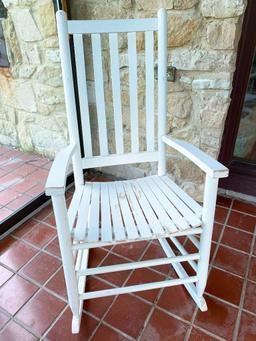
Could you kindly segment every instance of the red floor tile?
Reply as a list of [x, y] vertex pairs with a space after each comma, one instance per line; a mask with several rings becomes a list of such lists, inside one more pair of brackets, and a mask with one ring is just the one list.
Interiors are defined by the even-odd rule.
[[45, 185], [44, 183], [41, 184], [41, 183], [34, 186], [25, 193], [31, 196], [37, 197], [37, 196], [42, 194], [43, 192], [44, 194], [45, 189]]
[[53, 273], [57, 271], [57, 270], [61, 264], [61, 261], [52, 256], [49, 255], [43, 252], [40, 252], [39, 254], [20, 271], [20, 273], [27, 276], [28, 277], [41, 284], [44, 284], [47, 280]]
[[2, 286], [8, 279], [12, 277], [14, 273], [10, 271], [4, 267], [0, 265], [0, 286]]
[[54, 238], [45, 248], [45, 250], [46, 250], [50, 253], [58, 257], [61, 257], [60, 249], [59, 246], [58, 237]]
[[217, 206], [216, 205], [215, 217], [215, 221], [219, 223], [224, 223], [226, 219], [228, 213], [228, 209], [223, 207]]
[[38, 287], [17, 275], [14, 276], [8, 281], [0, 288], [0, 306], [4, 309], [10, 313], [14, 315], [29, 299], [38, 289]]
[[38, 339], [22, 327], [13, 321], [11, 321], [8, 325], [0, 334], [0, 340], [13, 341], [19, 340], [28, 341], [35, 341]]
[[229, 246], [249, 253], [250, 251], [252, 240], [253, 235], [230, 227], [226, 227], [223, 234], [221, 241], [221, 244], [224, 244]]
[[32, 230], [38, 223], [37, 221], [33, 219], [30, 219], [28, 220], [17, 228], [12, 234], [13, 235], [16, 237], [21, 238], [27, 234], [27, 233], [32, 231]]
[[[99, 275], [98, 277], [106, 280], [112, 284], [119, 286], [120, 286], [124, 283], [131, 271], [118, 271], [116, 272]], [[105, 259], [101, 265], [104, 266], [118, 264], [123, 264], [128, 262], [126, 261], [120, 257], [112, 254], [109, 254]]]
[[146, 318], [151, 308], [151, 306], [143, 302], [137, 298], [133, 296], [129, 295], [119, 295], [104, 319], [108, 323], [127, 334], [136, 339], [139, 335], [143, 327]]
[[248, 278], [251, 280], [256, 281], [256, 257], [252, 257], [250, 263], [249, 267], [249, 271]]
[[67, 299], [66, 285], [65, 282], [63, 270], [61, 267], [46, 285], [46, 287], [65, 299]]
[[35, 181], [30, 180], [29, 176], [26, 177], [21, 179], [18, 183], [14, 184], [11, 188], [16, 191], [21, 193], [25, 193], [26, 192], [32, 188], [38, 183]]
[[19, 176], [25, 177], [38, 170], [38, 168], [33, 166], [29, 164], [25, 164], [21, 166], [14, 170], [13, 173], [14, 174], [21, 175]]
[[55, 229], [52, 228], [43, 223], [39, 223], [33, 230], [24, 236], [24, 240], [33, 244], [38, 247], [42, 247], [48, 243], [51, 239], [53, 239], [56, 234], [56, 233]]
[[240, 341], [255, 341], [256, 333], [256, 316], [251, 315], [247, 313], [243, 312], [241, 316], [240, 326], [237, 340]]
[[193, 326], [189, 339], [189, 341], [213, 341], [217, 340], [217, 339], [210, 336], [205, 332], [202, 331], [194, 327]]
[[245, 295], [244, 305], [243, 308], [250, 311], [254, 313], [256, 313], [256, 283], [255, 283], [248, 281], [247, 284]]
[[106, 256], [108, 253], [108, 252], [101, 248], [97, 248], [93, 249], [90, 249], [89, 254], [89, 267], [95, 267], [99, 265]]
[[45, 184], [46, 180], [48, 176], [49, 172], [48, 170], [40, 169], [37, 170], [31, 174], [30, 173], [30, 178], [31, 180], [35, 180], [42, 183], [43, 184]]
[[79, 334], [71, 334], [71, 328], [72, 314], [69, 308], [65, 310], [65, 311], [53, 326], [50, 330], [46, 336], [48, 341], [62, 341], [66, 340], [71, 341], [85, 341], [89, 339], [94, 331], [98, 324], [97, 320], [87, 315], [88, 314], [83, 314], [81, 321], [81, 325]]
[[65, 303], [43, 290], [40, 290], [16, 315], [18, 319], [27, 325], [37, 333], [42, 335], [58, 315], [64, 307]]
[[0, 193], [0, 205], [6, 206], [4, 205], [6, 205], [12, 201], [18, 199], [21, 195], [20, 193], [16, 192], [11, 189], [8, 188], [3, 190]]
[[139, 241], [141, 242], [128, 243], [116, 245], [112, 250], [113, 252], [118, 254], [124, 257], [128, 258], [133, 261], [137, 261], [142, 255], [145, 249], [148, 244], [148, 242], [144, 241]]
[[[166, 256], [162, 248], [159, 244], [151, 243], [145, 254], [142, 259], [143, 260], [153, 259], [165, 257], [166, 259]], [[170, 273], [172, 268], [168, 265], [160, 265], [162, 266], [158, 266], [154, 267], [154, 269], [164, 274], [168, 274]]]
[[243, 280], [236, 276], [218, 269], [212, 267], [208, 280], [206, 290], [209, 293], [220, 298], [236, 305], [239, 305], [242, 288], [243, 284]]
[[215, 334], [228, 340], [232, 339], [234, 329], [237, 315], [238, 311], [234, 308], [215, 299], [206, 296], [207, 306], [208, 304], [208, 310], [205, 312], [198, 311], [195, 321], [195, 325], [203, 328]]
[[44, 220], [44, 222], [54, 227], [56, 227], [56, 225], [54, 213], [51, 213], [51, 214], [47, 216]]
[[227, 197], [219, 196], [217, 198], [217, 205], [229, 208], [232, 202], [232, 199]]
[[22, 177], [18, 175], [11, 173], [10, 173], [2, 177], [1, 178], [1, 185], [5, 187], [6, 188], [7, 188], [13, 185], [22, 179]]
[[232, 209], [247, 213], [254, 215], [256, 215], [256, 204], [246, 202], [235, 200], [234, 201], [232, 208]]
[[248, 262], [249, 256], [238, 251], [233, 250], [228, 248], [224, 246], [219, 246], [216, 256], [213, 263], [216, 266], [231, 272], [238, 275], [243, 276], [245, 275], [246, 270]]
[[12, 201], [7, 204], [7, 208], [12, 209], [10, 210], [16, 211], [23, 208], [26, 205], [30, 202], [32, 201], [32, 197], [25, 194], [22, 194], [22, 196]]
[[34, 219], [42, 221], [44, 219], [51, 213], [52, 213], [52, 204], [49, 204], [45, 207], [41, 209], [43, 210], [41, 210], [33, 216]]
[[16, 243], [16, 239], [9, 235], [9, 236], [6, 237], [1, 240], [0, 241], [0, 255], [1, 255], [7, 250], [15, 243]]
[[5, 265], [16, 271], [18, 270], [30, 260], [37, 252], [37, 250], [21, 241], [17, 241], [0, 256], [0, 262]]
[[216, 223], [214, 223], [212, 238], [212, 240], [218, 242], [219, 238], [221, 233], [224, 228], [222, 224]]
[[3, 326], [8, 322], [10, 318], [2, 312], [0, 310], [0, 328], [1, 330]]
[[254, 232], [254, 228], [256, 223], [256, 217], [249, 216], [245, 213], [235, 212], [237, 211], [232, 211], [229, 217], [227, 224], [231, 226], [236, 227], [242, 230], [244, 230], [250, 232]]
[[[114, 296], [110, 296], [108, 297], [104, 297], [95, 299], [87, 300], [84, 303], [84, 309], [89, 313], [90, 313], [99, 318], [102, 318], [105, 313], [110, 306], [114, 299]], [[86, 285], [86, 291], [92, 291], [103, 290], [112, 288], [113, 287], [109, 285], [94, 277], [89, 277], [87, 282]]]
[[166, 288], [163, 291], [161, 296], [157, 304], [160, 307], [166, 310], [171, 313], [190, 321], [195, 310], [196, 306], [196, 305], [186, 290], [183, 286], [176, 286], [172, 287]]
[[140, 340], [143, 341], [147, 341], [151, 340], [158, 341], [173, 341], [171, 340], [179, 341], [183, 341], [187, 330], [188, 329], [188, 325], [156, 309], [153, 313], [144, 331]]
[[96, 332], [92, 338], [91, 341], [101, 341], [105, 339], [105, 340], [122, 341], [127, 341], [131, 339], [129, 339], [105, 325], [101, 324], [98, 328]]
[[[157, 273], [149, 269], [145, 268], [141, 268], [134, 271], [129, 279], [127, 283], [127, 287], [129, 285], [143, 284], [153, 282], [164, 281], [166, 277], [166, 276]], [[156, 289], [154, 290], [149, 290], [137, 292], [136, 295], [141, 297], [153, 303], [156, 299], [160, 290], [161, 289]]]

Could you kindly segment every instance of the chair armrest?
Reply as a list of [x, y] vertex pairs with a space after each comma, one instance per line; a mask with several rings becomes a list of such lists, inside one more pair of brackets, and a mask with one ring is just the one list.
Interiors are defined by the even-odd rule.
[[213, 178], [223, 178], [228, 176], [229, 170], [219, 162], [214, 159], [193, 145], [182, 140], [179, 140], [166, 135], [162, 137], [163, 142], [175, 149], [191, 160], [193, 162], [199, 167], [208, 175]]
[[69, 164], [72, 156], [76, 148], [76, 145], [77, 144], [73, 143], [68, 146], [62, 149], [56, 156], [51, 167], [47, 180], [45, 188], [45, 193], [47, 196], [56, 195], [61, 195], [65, 193], [66, 181], [67, 173]]

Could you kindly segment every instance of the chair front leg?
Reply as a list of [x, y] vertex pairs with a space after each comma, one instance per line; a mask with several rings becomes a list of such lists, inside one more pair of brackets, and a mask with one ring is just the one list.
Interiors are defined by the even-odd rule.
[[216, 202], [218, 186], [218, 179], [210, 177], [211, 176], [207, 175], [206, 176], [204, 195], [204, 199], [202, 217], [202, 223], [203, 231], [201, 235], [200, 242], [199, 250], [200, 254], [200, 258], [198, 262], [198, 272], [197, 270], [198, 280], [196, 288], [198, 297], [202, 297], [206, 286], [207, 281], [209, 260], [210, 256], [210, 252], [214, 219]]
[[73, 314], [77, 318], [79, 318], [79, 304], [78, 281], [76, 277], [75, 269], [75, 265], [74, 258], [72, 250], [72, 244], [69, 227], [68, 220], [66, 203], [64, 195], [53, 195], [52, 198], [53, 207], [55, 216], [57, 229], [60, 248], [63, 263], [63, 267], [65, 279], [67, 290], [69, 304]]

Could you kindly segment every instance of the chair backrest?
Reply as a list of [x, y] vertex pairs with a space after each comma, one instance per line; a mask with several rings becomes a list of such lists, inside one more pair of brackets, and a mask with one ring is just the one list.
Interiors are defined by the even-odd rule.
[[[159, 137], [165, 134], [166, 118], [166, 75], [167, 57], [166, 38], [167, 34], [166, 13], [162, 8], [158, 14], [158, 18], [140, 19], [105, 20], [66, 20], [66, 14], [62, 10], [56, 13], [64, 87], [70, 139], [79, 143], [78, 125], [69, 42], [69, 36], [73, 35], [75, 68], [78, 87], [78, 94], [81, 118], [82, 134], [85, 156], [82, 161], [83, 168], [88, 168], [130, 163], [159, 161]], [[127, 34], [127, 48], [129, 95], [130, 135], [130, 150], [124, 147], [124, 136], [122, 102], [122, 90], [120, 84], [120, 67], [119, 34]], [[145, 149], [141, 148], [139, 128], [138, 89], [138, 67], [137, 42], [136, 37], [138, 32], [142, 32], [145, 40], [144, 63], [145, 85], [144, 93], [145, 99], [145, 124], [144, 131]], [[93, 147], [93, 139], [92, 130], [93, 128], [88, 99], [88, 84], [86, 74], [88, 70], [85, 61], [84, 36], [89, 36], [92, 54], [96, 109], [97, 121], [98, 154], [95, 154]], [[106, 103], [109, 107], [109, 98], [106, 102], [104, 87], [104, 74], [102, 52], [102, 35], [107, 36], [110, 71], [109, 75], [111, 84], [113, 115], [113, 129], [110, 134], [114, 134], [115, 150], [110, 152], [108, 136], [108, 119], [106, 115]], [[155, 95], [154, 65], [156, 53], [154, 51], [154, 38], [157, 34], [158, 38], [157, 60], [158, 66], [158, 96]], [[156, 96], [158, 99], [158, 131], [156, 134], [155, 101]]]

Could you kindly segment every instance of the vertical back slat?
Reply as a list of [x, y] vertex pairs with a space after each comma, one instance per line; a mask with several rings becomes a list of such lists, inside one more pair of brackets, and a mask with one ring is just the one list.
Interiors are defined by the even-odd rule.
[[81, 118], [82, 127], [83, 141], [85, 149], [85, 157], [92, 157], [92, 148], [91, 133], [89, 113], [88, 97], [86, 79], [85, 59], [84, 52], [83, 42], [83, 38], [82, 34], [73, 34], [74, 43], [75, 57], [76, 68], [78, 87], [79, 98]]
[[166, 174], [166, 149], [165, 144], [162, 140], [162, 136], [166, 133], [166, 126], [167, 104], [167, 79], [166, 75], [167, 71], [167, 13], [165, 9], [160, 9], [158, 12], [158, 150], [159, 154], [158, 173], [159, 176]]
[[117, 154], [122, 154], [124, 151], [123, 136], [122, 113], [121, 99], [120, 84], [120, 68], [119, 64], [118, 41], [118, 33], [110, 33], [109, 36], [109, 44], [110, 54], [111, 68], [112, 90], [114, 114], [115, 133], [116, 151]]
[[102, 58], [101, 43], [101, 39], [100, 34], [96, 33], [91, 35], [92, 47], [93, 64], [94, 74], [95, 88], [96, 106], [97, 110], [98, 130], [100, 149], [101, 156], [108, 155], [108, 148], [107, 129], [106, 122], [105, 101], [104, 90], [103, 67]]
[[145, 80], [146, 84], [146, 135], [147, 151], [154, 151], [154, 31], [146, 31], [145, 34], [145, 56], [146, 78]]
[[131, 148], [132, 152], [139, 152], [139, 142], [138, 119], [138, 107], [137, 76], [137, 64], [136, 41], [136, 32], [128, 32], [128, 54], [129, 76], [130, 99], [130, 108], [131, 130]]

